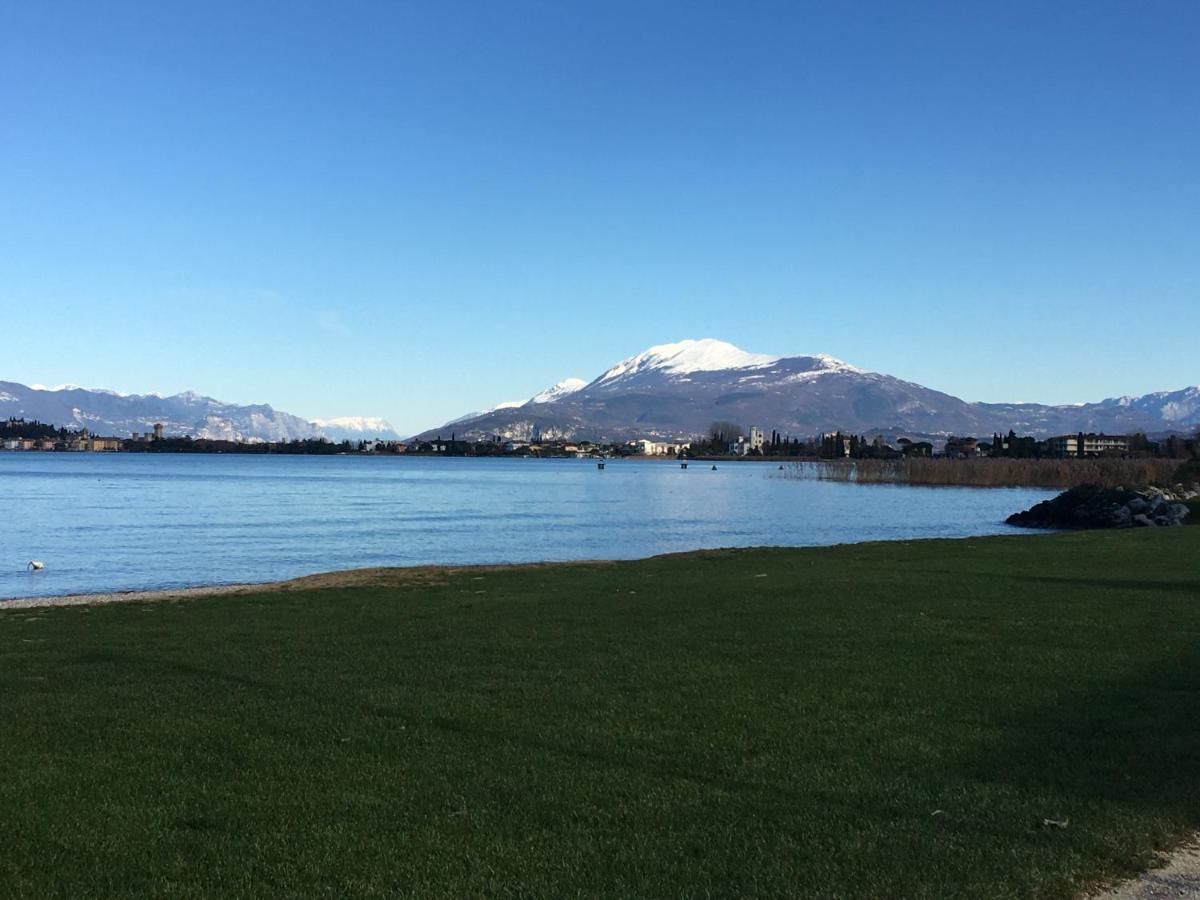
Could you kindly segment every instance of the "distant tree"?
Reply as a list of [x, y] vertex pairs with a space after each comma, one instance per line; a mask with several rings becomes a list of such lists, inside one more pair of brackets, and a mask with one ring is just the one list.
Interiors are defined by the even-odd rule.
[[741, 426], [727, 421], [715, 421], [710, 426], [709, 431], [710, 439], [713, 444], [727, 444], [735, 442], [738, 438], [744, 436], [744, 432]]

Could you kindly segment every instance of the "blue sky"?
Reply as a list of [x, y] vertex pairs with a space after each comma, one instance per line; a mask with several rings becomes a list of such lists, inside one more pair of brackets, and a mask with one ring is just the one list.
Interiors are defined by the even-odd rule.
[[775, 356], [824, 352], [973, 400], [1083, 401], [1200, 383], [1200, 3], [707, 3], [699, 2], [45, 3], [0, 6], [0, 379], [165, 392], [193, 389], [234, 402], [266, 402], [303, 416], [384, 415], [408, 432], [501, 400], [524, 398], [564, 376], [592, 377], [614, 362], [656, 343], [711, 336]]

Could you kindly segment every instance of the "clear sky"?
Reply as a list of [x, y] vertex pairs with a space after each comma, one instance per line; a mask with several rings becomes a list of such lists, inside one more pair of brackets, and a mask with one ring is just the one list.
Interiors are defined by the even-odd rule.
[[973, 400], [1085, 401], [1200, 383], [1200, 2], [923, 3], [593, 2], [35, 2], [0, 5], [0, 379], [145, 392], [192, 389], [233, 402], [265, 402], [302, 416], [384, 415], [406, 433], [502, 400], [521, 399], [568, 375], [587, 378], [652, 344], [710, 336], [774, 356], [824, 352]]

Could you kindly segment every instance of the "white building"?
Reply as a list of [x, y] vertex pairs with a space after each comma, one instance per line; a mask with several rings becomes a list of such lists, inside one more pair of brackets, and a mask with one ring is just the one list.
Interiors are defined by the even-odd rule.
[[734, 442], [729, 445], [729, 453], [733, 455], [746, 456], [754, 452], [761, 452], [764, 446], [764, 438], [763, 431], [756, 426], [751, 426], [749, 437], [740, 437]]
[[[1108, 453], [1127, 453], [1129, 449], [1129, 438], [1123, 435], [1111, 436], [1095, 433], [1082, 435], [1065, 435], [1048, 438], [1049, 449], [1055, 456], [1064, 457], [1084, 456], [1089, 457], [1099, 456]], [[1079, 445], [1082, 437], [1082, 447]]]
[[637, 454], [649, 456], [666, 456], [675, 455], [689, 448], [691, 444], [685, 444], [665, 442], [659, 442], [642, 439], [631, 442]]

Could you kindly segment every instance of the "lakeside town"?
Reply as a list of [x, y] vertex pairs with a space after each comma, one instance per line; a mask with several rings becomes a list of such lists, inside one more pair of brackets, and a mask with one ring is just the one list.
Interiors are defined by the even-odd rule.
[[686, 442], [639, 439], [620, 442], [545, 440], [512, 440], [496, 435], [490, 440], [462, 440], [452, 433], [449, 439], [410, 441], [365, 440], [335, 442], [322, 438], [274, 442], [244, 442], [165, 435], [163, 423], [154, 423], [147, 432], [135, 432], [126, 437], [93, 435], [86, 427], [75, 430], [12, 417], [0, 423], [0, 452], [136, 452], [287, 454], [347, 454], [476, 457], [609, 458], [623, 457], [827, 460], [850, 459], [872, 460], [1005, 458], [1010, 459], [1060, 459], [1083, 458], [1143, 459], [1148, 458], [1188, 459], [1196, 455], [1198, 436], [1169, 435], [1155, 440], [1144, 434], [1114, 435], [1087, 433], [1060, 435], [1042, 439], [1027, 435], [993, 433], [990, 439], [949, 435], [943, 438], [878, 434], [867, 436], [834, 431], [803, 439], [754, 426], [746, 429], [730, 423], [714, 422], [706, 436]]

